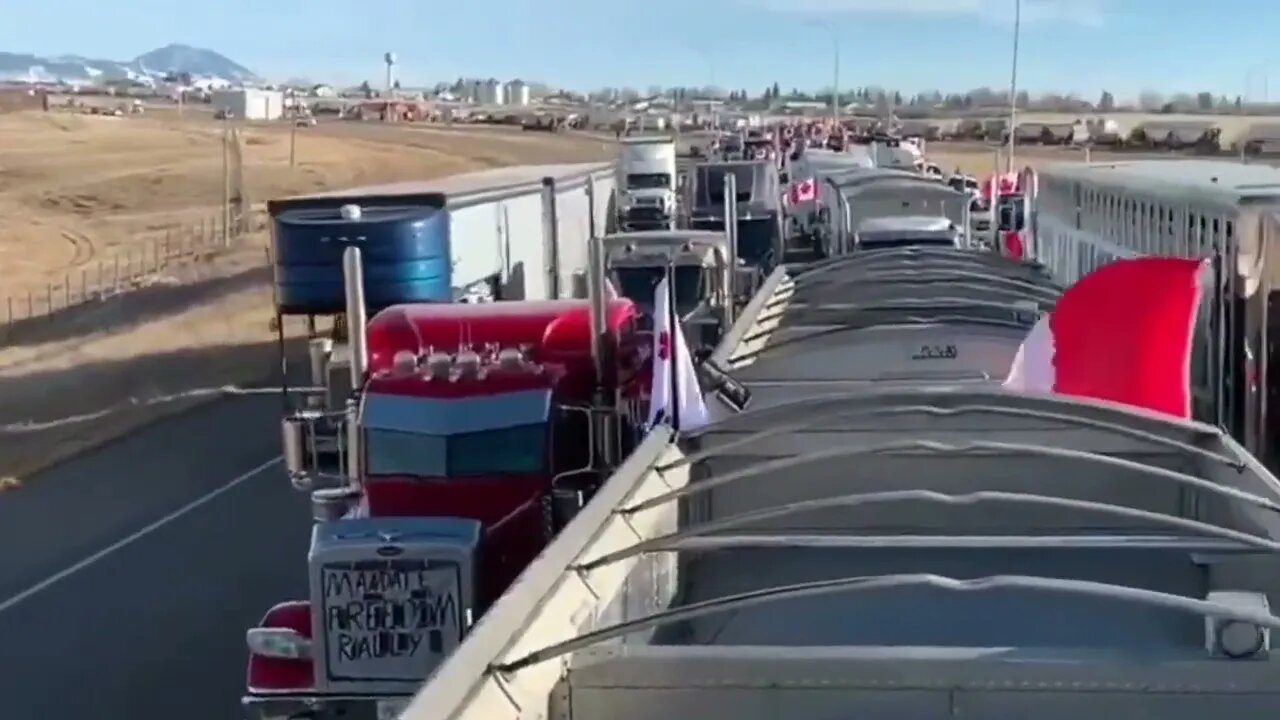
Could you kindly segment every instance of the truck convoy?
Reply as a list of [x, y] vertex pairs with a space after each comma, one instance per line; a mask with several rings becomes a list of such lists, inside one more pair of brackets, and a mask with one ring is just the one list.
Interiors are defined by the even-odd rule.
[[[469, 304], [457, 301], [459, 274], [475, 275], [490, 265], [448, 243], [450, 207], [468, 208], [437, 192], [380, 195], [307, 198], [274, 202], [276, 294], [281, 315], [335, 316], [331, 336], [311, 338], [313, 379], [328, 389], [283, 419], [284, 454], [292, 485], [310, 496], [314, 520], [309, 557], [310, 596], [277, 604], [246, 635], [249, 657], [244, 707], [253, 718], [289, 718], [318, 713], [361, 716], [392, 711], [460, 641], [465, 632], [593, 493], [597, 485], [633, 447], [647, 416], [651, 341], [636, 303], [608, 293], [601, 244], [592, 230], [578, 248], [557, 227], [576, 228], [578, 220], [566, 212], [558, 223], [506, 238], [505, 258], [527, 258], [527, 285], [551, 298]], [[555, 201], [555, 183], [535, 180], [533, 193], [502, 195], [514, 202], [510, 215]], [[568, 299], [550, 281], [575, 275], [577, 253], [586, 253], [584, 298]], [[588, 227], [598, 228], [592, 176], [585, 177]], [[339, 452], [336, 465], [321, 453], [317, 437], [329, 437]], [[478, 210], [489, 218], [507, 215], [501, 199]], [[555, 257], [539, 266], [544, 250]]]
[[677, 171], [676, 146], [673, 137], [664, 136], [637, 136], [621, 138], [618, 168], [619, 182], [618, 227], [624, 230], [670, 229], [675, 227], [677, 212]]
[[[1206, 718], [1270, 719], [1280, 693], [1280, 657], [1272, 655], [1280, 572], [1280, 482], [1263, 462], [1278, 462], [1274, 402], [1276, 274], [1267, 259], [1280, 253], [1280, 171], [1266, 166], [1163, 160], [1052, 166], [1029, 188], [1033, 235], [1025, 259], [945, 245], [857, 249], [846, 256], [774, 272], [714, 354], [753, 394], [749, 412], [716, 407], [711, 424], [684, 438], [661, 428], [645, 440], [566, 533], [523, 574], [521, 592], [506, 595], [467, 644], [427, 682], [405, 720], [615, 720], [827, 718]], [[1025, 393], [1002, 382], [1046, 325], [1056, 335], [1056, 377], [1151, 371], [1168, 368], [1166, 393], [1188, 407], [1175, 414], [1078, 389]], [[1095, 329], [1108, 298], [1121, 313], [1162, 311], [1167, 346], [1149, 355], [1108, 356], [1106, 343], [1142, 321]], [[1214, 271], [1212, 283], [1132, 282], [1098, 286], [1100, 272], [1148, 261]], [[880, 169], [867, 183], [912, 204], [927, 191]], [[864, 229], [905, 223], [901, 212], [871, 217], [854, 203]], [[1045, 319], [1064, 320], [1074, 292], [1077, 328]]]

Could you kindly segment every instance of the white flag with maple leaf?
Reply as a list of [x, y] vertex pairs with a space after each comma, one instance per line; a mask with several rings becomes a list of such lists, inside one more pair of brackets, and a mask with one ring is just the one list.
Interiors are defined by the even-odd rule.
[[669, 278], [664, 277], [655, 288], [652, 380], [648, 426], [652, 427], [664, 420], [678, 431], [688, 432], [704, 427], [709, 423], [709, 416], [692, 358], [670, 297]]

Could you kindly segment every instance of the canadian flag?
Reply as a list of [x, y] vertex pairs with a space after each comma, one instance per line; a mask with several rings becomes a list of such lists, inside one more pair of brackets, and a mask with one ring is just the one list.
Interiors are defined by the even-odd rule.
[[694, 364], [672, 302], [669, 277], [664, 277], [655, 288], [654, 319], [653, 375], [651, 388], [649, 426], [652, 427], [665, 419], [676, 431], [693, 431], [709, 424], [708, 411], [703, 398]]
[[1021, 232], [1014, 230], [1003, 232], [1003, 240], [1001, 247], [1003, 254], [1013, 260], [1023, 260], [1025, 252]]
[[1041, 316], [1017, 351], [1004, 387], [1015, 391], [1048, 392], [1106, 400], [1136, 406], [1183, 418], [1191, 417], [1190, 364], [1195, 324], [1207, 274], [1205, 261], [1175, 258], [1146, 257], [1114, 261], [1080, 279], [1060, 296], [1052, 313]]
[[817, 196], [817, 186], [815, 180], [810, 178], [800, 182], [792, 184], [790, 190], [790, 205], [796, 205], [805, 202], [810, 202], [816, 200]]

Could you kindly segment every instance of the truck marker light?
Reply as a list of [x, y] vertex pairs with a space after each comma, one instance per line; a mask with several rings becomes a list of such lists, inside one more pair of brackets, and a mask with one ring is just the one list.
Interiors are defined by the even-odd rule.
[[246, 642], [251, 653], [263, 657], [287, 659], [307, 659], [311, 657], [311, 641], [294, 630], [286, 628], [251, 628], [246, 633]]

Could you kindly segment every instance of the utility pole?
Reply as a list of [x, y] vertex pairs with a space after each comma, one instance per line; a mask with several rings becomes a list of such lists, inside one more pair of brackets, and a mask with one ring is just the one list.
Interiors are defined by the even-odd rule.
[[833, 31], [832, 33], [834, 58], [833, 63], [833, 96], [832, 100], [833, 110], [833, 118], [834, 124], [838, 127], [840, 123], [841, 114], [840, 81], [840, 51], [839, 36]]
[[1021, 13], [1021, 0], [1014, 0], [1015, 8], [1015, 13], [1013, 33], [1013, 53], [1011, 67], [1010, 98], [1010, 104], [1008, 134], [1007, 167], [1006, 172], [1012, 173], [1014, 171], [1017, 119], [1017, 107], [1016, 109], [1018, 87], [1017, 78]]
[[230, 202], [230, 174], [229, 159], [230, 127], [229, 120], [224, 119], [223, 125], [222, 152], [222, 242], [224, 247], [228, 247], [230, 243], [230, 219], [231, 215]]

